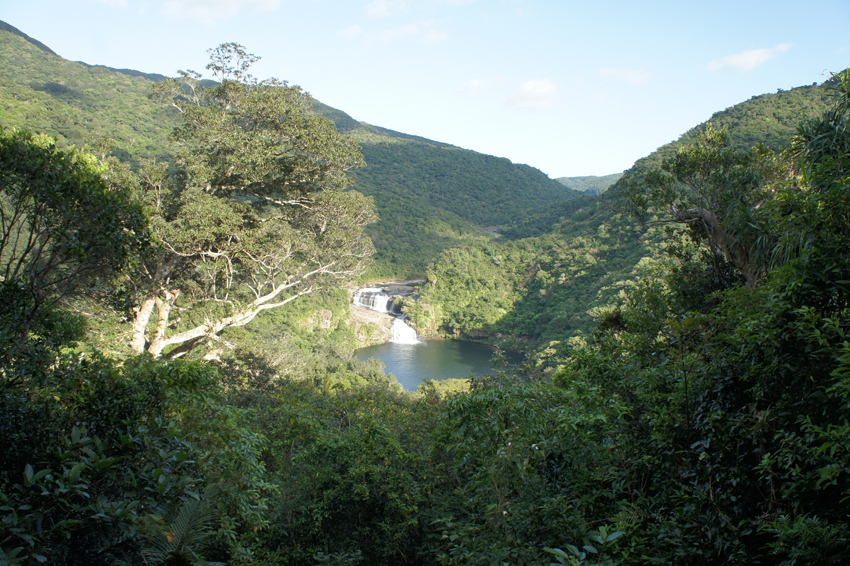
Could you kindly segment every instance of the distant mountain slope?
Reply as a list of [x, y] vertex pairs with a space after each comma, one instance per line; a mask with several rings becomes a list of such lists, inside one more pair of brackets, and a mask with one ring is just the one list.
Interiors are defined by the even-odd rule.
[[43, 51], [52, 55], [57, 55], [54, 51], [41, 42], [31, 37], [5, 22], [0, 21], [0, 31], [5, 31], [17, 35]]
[[492, 226], [511, 222], [528, 210], [580, 196], [579, 192], [566, 188], [537, 169], [524, 164], [515, 164], [507, 159], [484, 154], [416, 136], [398, 132], [356, 121], [344, 112], [322, 105], [316, 105], [319, 112], [334, 121], [340, 131], [354, 137], [361, 145], [367, 166], [353, 173], [359, 190], [376, 197], [411, 198], [450, 212], [479, 226]]
[[563, 177], [555, 179], [564, 185], [574, 190], [589, 194], [600, 194], [606, 191], [612, 185], [622, 177], [622, 173], [609, 174], [611, 175], [599, 176]]
[[513, 163], [508, 159], [486, 155], [447, 144], [359, 122], [343, 112], [323, 105], [316, 105], [319, 112], [334, 121], [340, 131], [350, 135], [359, 141], [367, 166], [353, 173], [356, 189], [374, 198], [382, 220], [370, 230], [378, 252], [376, 258], [384, 274], [391, 269], [401, 270], [396, 274], [421, 274], [428, 264], [441, 250], [474, 240], [491, 237], [482, 228], [514, 224], [534, 210], [581, 197], [582, 193], [569, 189], [533, 167]]
[[[534, 168], [438, 142], [357, 121], [344, 112], [316, 102], [315, 110], [333, 121], [339, 130], [359, 140], [368, 166], [353, 173], [354, 188], [374, 198], [381, 220], [369, 229], [379, 251], [377, 272], [386, 275], [418, 275], [441, 250], [472, 240], [492, 237], [483, 228], [514, 222], [533, 209], [581, 196]], [[133, 164], [146, 157], [171, 160], [168, 136], [178, 119], [175, 111], [148, 100], [152, 82], [165, 78], [160, 75], [67, 61], [7, 23], [0, 31], [0, 126], [25, 128], [51, 135], [62, 144], [94, 144], [105, 148], [112, 139], [113, 154]]]
[[177, 119], [176, 111], [150, 101], [147, 97], [151, 90], [151, 81], [143, 77], [135, 77], [101, 67], [93, 67], [63, 59], [19, 33], [0, 31], [0, 126], [24, 128], [51, 135], [62, 144], [100, 143], [112, 138], [118, 156], [131, 162], [143, 157], [169, 158], [167, 138]]
[[625, 176], [658, 167], [664, 158], [671, 157], [677, 149], [690, 143], [696, 131], [707, 123], [726, 128], [734, 145], [741, 148], [748, 148], [758, 143], [762, 143], [775, 150], [782, 149], [794, 133], [796, 127], [801, 121], [821, 114], [827, 107], [828, 93], [824, 83], [783, 90], [773, 93], [759, 95], [721, 111], [714, 113], [710, 119], [685, 133], [678, 139], [664, 145], [651, 154], [636, 161], [632, 168], [626, 171]]

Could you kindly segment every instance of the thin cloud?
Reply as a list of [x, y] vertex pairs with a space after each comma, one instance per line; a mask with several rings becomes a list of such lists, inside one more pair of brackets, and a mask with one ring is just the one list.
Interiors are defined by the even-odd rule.
[[248, 9], [259, 13], [276, 11], [280, 7], [281, 0], [171, 0], [164, 5], [167, 16], [175, 18], [186, 18], [195, 20], [205, 23], [211, 23], [217, 20], [224, 20], [234, 18], [242, 9]]
[[652, 77], [651, 73], [644, 69], [616, 68], [604, 68], [599, 71], [600, 76], [608, 77], [617, 82], [633, 85], [639, 85], [648, 82]]
[[443, 41], [448, 39], [448, 35], [440, 31], [433, 28], [434, 20], [425, 20], [390, 29], [386, 29], [376, 36], [378, 40], [384, 42], [390, 42], [407, 39], [412, 39], [420, 43], [427, 44], [431, 44]]
[[374, 0], [366, 6], [366, 15], [371, 18], [383, 18], [407, 11], [408, 4], [408, 0]]
[[553, 107], [557, 100], [558, 88], [550, 79], [543, 79], [541, 80], [532, 80], [522, 83], [519, 88], [507, 101], [510, 106], [524, 110], [542, 110]]
[[787, 43], [783, 43], [770, 48], [757, 49], [743, 52], [712, 61], [705, 68], [711, 72], [719, 72], [728, 69], [736, 70], [742, 72], [748, 72], [763, 64], [778, 54], [789, 50], [792, 45]]

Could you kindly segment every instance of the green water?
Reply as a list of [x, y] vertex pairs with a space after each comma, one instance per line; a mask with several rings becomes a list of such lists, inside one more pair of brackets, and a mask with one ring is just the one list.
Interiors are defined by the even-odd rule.
[[[474, 342], [451, 340], [433, 340], [410, 344], [388, 343], [360, 349], [354, 352], [358, 359], [363, 360], [376, 357], [385, 364], [385, 373], [394, 375], [406, 391], [413, 391], [425, 380], [465, 379], [473, 375], [485, 375], [493, 372], [491, 360], [494, 351], [492, 347]], [[513, 364], [522, 360], [520, 354], [508, 353], [507, 360]]]

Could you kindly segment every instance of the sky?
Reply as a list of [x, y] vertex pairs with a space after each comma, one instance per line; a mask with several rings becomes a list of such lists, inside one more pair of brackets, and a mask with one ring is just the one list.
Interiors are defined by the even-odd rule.
[[850, 65], [850, 0], [715, 0], [711, 2], [684, 0], [47, 0], [0, 0], [0, 18], [69, 60], [176, 76], [178, 70], [194, 70], [207, 75], [208, 49], [234, 41], [261, 58], [251, 71], [259, 79], [274, 77], [302, 87], [315, 98], [363, 122], [531, 165], [552, 177], [616, 174], [720, 111], [757, 95], [821, 82]]

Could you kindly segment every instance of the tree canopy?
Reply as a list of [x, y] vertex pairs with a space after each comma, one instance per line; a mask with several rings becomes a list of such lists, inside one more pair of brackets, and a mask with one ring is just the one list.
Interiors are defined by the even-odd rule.
[[[169, 179], [164, 167], [149, 162], [140, 170], [139, 195], [151, 211], [153, 230], [160, 245], [144, 257], [142, 266], [128, 283], [136, 293], [138, 305], [133, 314], [132, 349], [160, 355], [168, 346], [175, 357], [219, 336], [225, 328], [246, 325], [261, 311], [283, 306], [298, 297], [357, 275], [374, 249], [362, 228], [376, 219], [370, 199], [348, 189], [347, 171], [363, 164], [357, 145], [338, 134], [332, 123], [312, 112], [310, 96], [298, 87], [274, 80], [256, 81], [247, 71], [256, 59], [237, 44], [225, 44], [212, 51], [209, 67], [221, 82], [210, 87], [199, 85], [199, 74], [189, 71], [155, 86], [155, 98], [180, 110], [182, 122], [173, 132], [180, 170]], [[179, 312], [180, 323], [171, 322], [172, 310]]]
[[105, 167], [90, 153], [72, 148], [67, 150], [58, 149], [51, 138], [22, 131], [4, 131], [0, 132], [0, 284], [4, 298], [0, 309], [15, 322], [6, 330], [15, 332], [20, 348], [27, 342], [32, 324], [46, 310], [57, 301], [102, 276], [111, 278], [113, 273], [124, 270], [148, 247], [150, 236], [147, 217], [139, 204], [132, 201], [126, 189], [112, 186], [104, 179]]

